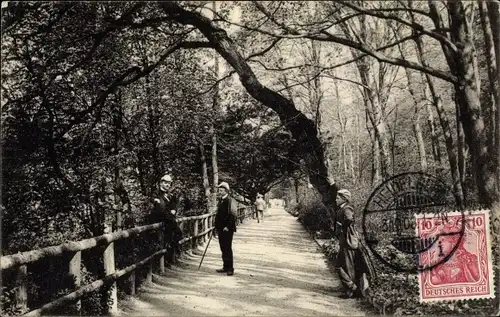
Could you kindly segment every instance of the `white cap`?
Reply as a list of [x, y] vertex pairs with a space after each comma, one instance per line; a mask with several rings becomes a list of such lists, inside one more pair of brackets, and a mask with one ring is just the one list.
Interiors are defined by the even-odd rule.
[[172, 178], [169, 174], [165, 174], [160, 180], [161, 181], [163, 180], [168, 182], [172, 182]]
[[343, 197], [347, 200], [350, 201], [351, 199], [351, 195], [350, 191], [349, 191], [346, 189], [341, 189], [337, 191], [337, 194]]
[[226, 182], [222, 182], [218, 185], [219, 189], [220, 187], [225, 188], [228, 192], [230, 189], [229, 184]]

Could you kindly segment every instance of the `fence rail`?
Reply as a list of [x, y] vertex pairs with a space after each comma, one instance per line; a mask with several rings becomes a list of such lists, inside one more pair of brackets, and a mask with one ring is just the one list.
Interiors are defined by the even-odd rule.
[[[15, 270], [16, 296], [15, 300], [18, 310], [26, 316], [38, 316], [56, 308], [75, 303], [75, 307], [78, 312], [81, 307], [80, 299], [85, 295], [108, 287], [109, 304], [107, 310], [110, 315], [118, 313], [117, 300], [117, 281], [124, 277], [129, 276], [129, 286], [128, 293], [134, 295], [136, 290], [135, 279], [135, 270], [141, 267], [148, 265], [146, 281], [152, 282], [153, 262], [157, 260], [160, 274], [165, 271], [165, 255], [169, 250], [163, 249], [157, 251], [145, 258], [127, 267], [116, 271], [114, 242], [126, 240], [145, 232], [149, 232], [162, 228], [162, 223], [156, 223], [126, 230], [122, 230], [79, 241], [73, 241], [58, 245], [0, 257], [0, 270]], [[28, 312], [28, 291], [27, 278], [28, 274], [27, 265], [52, 257], [68, 257], [67, 275], [74, 280], [74, 291], [40, 307]], [[215, 212], [201, 215], [188, 217], [180, 217], [176, 219], [181, 229], [189, 228], [187, 236], [179, 242], [184, 246], [189, 242], [188, 249], [193, 249], [207, 240], [207, 236], [214, 228]], [[102, 253], [105, 276], [81, 288], [81, 252], [103, 246], [106, 250]], [[238, 209], [238, 219], [240, 223], [251, 214], [254, 208], [246, 206]]]

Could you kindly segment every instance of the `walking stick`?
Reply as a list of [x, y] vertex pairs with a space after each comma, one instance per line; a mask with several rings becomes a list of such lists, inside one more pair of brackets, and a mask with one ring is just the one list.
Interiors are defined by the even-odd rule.
[[211, 240], [213, 236], [213, 230], [212, 233], [210, 237], [204, 252], [198, 268], [198, 270], [200, 269], [206, 253], [209, 246]]

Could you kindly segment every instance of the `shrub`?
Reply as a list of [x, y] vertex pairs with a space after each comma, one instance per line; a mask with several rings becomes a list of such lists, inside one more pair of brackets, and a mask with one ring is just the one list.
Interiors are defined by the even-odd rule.
[[314, 233], [316, 238], [331, 238], [330, 217], [327, 210], [323, 204], [318, 200], [316, 196], [314, 196], [306, 200], [301, 201], [297, 204], [296, 209], [298, 213], [298, 219], [304, 226], [308, 231]]

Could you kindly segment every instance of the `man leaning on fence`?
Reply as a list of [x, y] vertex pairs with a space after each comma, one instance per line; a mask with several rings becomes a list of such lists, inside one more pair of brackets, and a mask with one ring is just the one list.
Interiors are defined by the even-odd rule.
[[165, 246], [169, 248], [170, 261], [175, 261], [175, 253], [180, 253], [180, 247], [179, 242], [182, 238], [182, 233], [176, 222], [176, 216], [179, 210], [179, 199], [173, 192], [172, 184], [173, 184], [172, 176], [166, 173], [160, 180], [158, 186], [158, 192], [154, 199], [153, 198], [154, 206], [151, 216], [151, 222], [163, 222], [164, 226], [164, 240]]
[[219, 273], [226, 273], [230, 276], [234, 274], [232, 244], [233, 236], [236, 231], [237, 219], [237, 205], [234, 199], [229, 196], [230, 189], [228, 183], [223, 182], [218, 185], [218, 196], [219, 200], [217, 208], [217, 212], [215, 218], [215, 229], [214, 233], [219, 237], [219, 243], [222, 255], [223, 264], [223, 268], [216, 271]]

